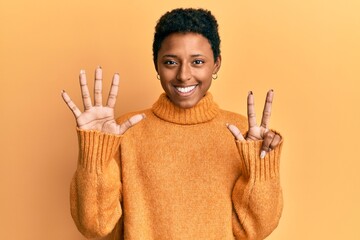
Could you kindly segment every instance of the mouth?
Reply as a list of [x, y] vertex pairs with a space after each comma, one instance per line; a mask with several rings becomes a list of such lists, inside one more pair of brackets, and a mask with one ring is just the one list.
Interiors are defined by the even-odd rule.
[[174, 86], [174, 87], [179, 94], [183, 96], [188, 95], [189, 95], [193, 92], [194, 92], [196, 88], [199, 85], [191, 85], [193, 86], [188, 86], [184, 87]]

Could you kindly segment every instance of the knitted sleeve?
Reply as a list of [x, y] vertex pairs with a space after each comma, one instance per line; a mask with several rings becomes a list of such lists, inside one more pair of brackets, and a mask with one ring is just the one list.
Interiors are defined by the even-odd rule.
[[277, 226], [281, 215], [283, 204], [283, 200], [279, 177], [279, 161], [283, 141], [273, 150], [268, 153], [264, 159], [260, 159], [260, 152], [262, 141], [236, 141], [240, 157], [242, 168], [242, 174], [235, 184], [232, 195], [232, 199], [235, 212], [233, 216], [233, 231], [236, 239], [263, 239], [269, 235]]
[[79, 156], [77, 169], [72, 180], [70, 193], [71, 213], [77, 227], [82, 234], [88, 238], [103, 236], [107, 235], [112, 231], [122, 215], [122, 211], [120, 203], [121, 199], [120, 166], [119, 168], [119, 148], [121, 136], [111, 135], [95, 131], [83, 131], [78, 129], [79, 149]]

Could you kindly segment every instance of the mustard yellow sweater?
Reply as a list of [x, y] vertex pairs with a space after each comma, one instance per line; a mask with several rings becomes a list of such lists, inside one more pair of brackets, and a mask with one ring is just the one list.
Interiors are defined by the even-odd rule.
[[[243, 116], [219, 109], [213, 100], [209, 92], [194, 108], [182, 109], [173, 105], [163, 93], [152, 108], [144, 111], [146, 118], [121, 136], [110, 135], [94, 131], [78, 131], [80, 149], [78, 166], [71, 184], [71, 213], [80, 232], [88, 238], [109, 235], [109, 239], [136, 239], [143, 240], [182, 239], [186, 240], [263, 239], [277, 227], [282, 209], [282, 194], [279, 179], [279, 163], [281, 144], [263, 159], [259, 158], [262, 141], [253, 141], [245, 142], [236, 141], [226, 126], [226, 122], [234, 124], [245, 134], [247, 127], [247, 120]], [[122, 122], [131, 115], [126, 115], [117, 121]]]

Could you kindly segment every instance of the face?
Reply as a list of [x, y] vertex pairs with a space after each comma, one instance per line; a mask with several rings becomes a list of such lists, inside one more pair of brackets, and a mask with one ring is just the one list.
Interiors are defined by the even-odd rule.
[[176, 105], [182, 108], [190, 108], [196, 105], [204, 96], [210, 87], [212, 80], [212, 74], [218, 73], [221, 63], [221, 57], [218, 57], [214, 62], [213, 52], [210, 43], [205, 37], [200, 34], [194, 33], [173, 33], [165, 38], [158, 53], [157, 64], [157, 70], [160, 77], [162, 87], [170, 100]]

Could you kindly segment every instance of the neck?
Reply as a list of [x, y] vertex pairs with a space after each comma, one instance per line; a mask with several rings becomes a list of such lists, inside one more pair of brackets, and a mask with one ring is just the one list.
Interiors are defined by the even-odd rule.
[[157, 102], [153, 105], [152, 109], [155, 115], [164, 120], [170, 122], [178, 124], [187, 125], [196, 124], [206, 122], [211, 120], [218, 114], [219, 110], [218, 106], [213, 100], [212, 95], [208, 92], [196, 105], [190, 108], [181, 108], [173, 104], [166, 95], [164, 92], [160, 97]]

